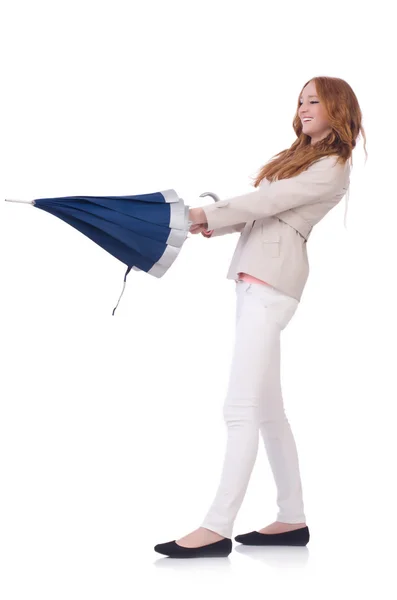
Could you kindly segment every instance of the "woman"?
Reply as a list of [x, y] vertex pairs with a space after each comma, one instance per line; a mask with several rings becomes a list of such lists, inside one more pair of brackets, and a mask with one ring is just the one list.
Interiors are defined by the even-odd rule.
[[233, 524], [244, 498], [257, 455], [259, 431], [263, 440], [277, 488], [278, 513], [276, 521], [262, 529], [237, 536], [236, 541], [252, 545], [306, 545], [310, 539], [304, 509], [297, 451], [293, 435], [284, 411], [280, 379], [280, 334], [296, 312], [309, 272], [306, 243], [312, 229], [345, 195], [349, 188], [351, 156], [360, 130], [365, 138], [360, 107], [352, 88], [341, 78], [315, 77], [303, 86], [293, 124], [297, 138], [290, 148], [283, 151], [263, 167], [255, 181], [256, 191], [199, 208], [190, 208], [191, 232], [210, 237], [236, 232], [242, 232], [226, 277], [235, 280], [237, 301], [235, 342], [228, 390], [223, 411], [228, 430], [227, 444], [219, 487], [212, 504], [199, 528], [182, 538], [154, 546], [155, 551], [174, 557], [226, 556], [231, 552]]

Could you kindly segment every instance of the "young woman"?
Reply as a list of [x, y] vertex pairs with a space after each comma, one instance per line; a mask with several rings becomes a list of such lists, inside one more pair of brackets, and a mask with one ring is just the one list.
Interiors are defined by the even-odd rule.
[[198, 208], [189, 209], [190, 232], [210, 237], [236, 232], [241, 232], [227, 277], [236, 281], [236, 325], [235, 342], [228, 389], [223, 412], [228, 431], [227, 444], [219, 486], [212, 504], [199, 528], [182, 538], [154, 546], [155, 551], [174, 557], [226, 556], [231, 552], [233, 524], [244, 498], [256, 458], [260, 433], [262, 437], [276, 485], [278, 511], [276, 521], [260, 530], [236, 536], [235, 541], [252, 545], [306, 545], [309, 540], [309, 530], [306, 523], [297, 451], [293, 435], [284, 410], [280, 379], [280, 333], [289, 323], [297, 309], [309, 272], [306, 243], [312, 229], [345, 195], [349, 188], [352, 151], [360, 131], [365, 136], [359, 104], [351, 87], [342, 78], [316, 77], [305, 84], [300, 95], [293, 125], [297, 138], [289, 149], [283, 151], [263, 167], [255, 181], [256, 191]]

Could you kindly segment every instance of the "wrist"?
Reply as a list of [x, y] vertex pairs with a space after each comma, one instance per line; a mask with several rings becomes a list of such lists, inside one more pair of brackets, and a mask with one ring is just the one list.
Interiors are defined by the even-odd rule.
[[203, 208], [200, 208], [200, 222], [207, 228], [208, 226], [207, 217], [205, 212]]

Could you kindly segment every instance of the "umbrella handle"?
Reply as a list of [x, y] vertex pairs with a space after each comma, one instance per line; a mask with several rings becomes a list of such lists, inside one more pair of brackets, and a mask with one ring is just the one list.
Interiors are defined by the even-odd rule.
[[214, 200], [216, 202], [220, 201], [220, 199], [218, 195], [212, 192], [205, 192], [201, 194], [200, 193], [200, 197], [202, 197], [211, 196]]

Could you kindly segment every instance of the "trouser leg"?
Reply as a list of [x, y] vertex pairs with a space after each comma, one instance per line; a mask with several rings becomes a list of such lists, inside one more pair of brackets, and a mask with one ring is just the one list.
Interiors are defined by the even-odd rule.
[[244, 285], [239, 288], [235, 339], [228, 388], [223, 409], [224, 418], [227, 428], [227, 442], [219, 486], [212, 504], [201, 526], [214, 531], [225, 537], [231, 537], [234, 521], [244, 498], [257, 455], [260, 423], [263, 415], [264, 405], [267, 401], [267, 389], [275, 388], [272, 382], [274, 375], [272, 366], [279, 359], [280, 349], [280, 326], [274, 318], [275, 310], [267, 310], [267, 306], [254, 295], [249, 294], [250, 286]]

